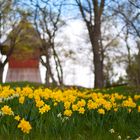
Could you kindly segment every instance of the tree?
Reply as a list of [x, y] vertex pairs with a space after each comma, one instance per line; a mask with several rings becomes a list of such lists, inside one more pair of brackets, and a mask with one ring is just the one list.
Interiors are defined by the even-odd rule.
[[132, 62], [131, 60], [131, 65], [129, 66], [128, 64], [127, 68], [127, 72], [129, 83], [129, 84], [133, 85], [140, 86], [140, 42], [137, 42], [138, 52], [139, 53], [134, 56], [134, 60]]
[[[19, 34], [21, 33], [22, 29], [23, 28], [19, 28], [16, 30], [14, 30], [17, 26], [21, 17], [23, 17], [24, 12], [18, 8], [16, 1], [12, 0], [3, 0], [5, 1], [0, 1], [1, 2], [0, 4], [1, 8], [0, 15], [0, 48], [0, 79], [1, 83], [3, 81], [2, 76], [3, 78], [3, 74], [4, 68], [8, 61], [9, 57], [11, 57], [11, 56], [15, 50], [16, 46], [21, 40], [21, 38], [19, 41]], [[4, 41], [5, 36], [7, 39]], [[22, 38], [22, 42], [24, 39], [25, 38]], [[22, 55], [20, 54], [19, 54], [20, 56]]]
[[9, 31], [8, 25], [9, 24], [5, 22], [9, 20], [9, 13], [11, 12], [12, 0], [1, 0], [0, 3], [0, 82], [4, 81], [3, 80], [2, 78], [3, 76], [4, 66], [5, 66], [8, 60], [8, 58], [11, 54], [13, 49], [13, 45], [11, 43], [11, 46], [6, 54], [6, 58], [4, 60], [3, 58], [2, 51], [4, 46], [2, 44], [2, 40], [5, 35], [5, 31], [6, 33], [8, 29]]
[[100, 42], [101, 40], [101, 20], [105, 5], [105, 0], [100, 0], [102, 1], [97, 0], [91, 1], [93, 0], [86, 0], [82, 2], [81, 0], [75, 0], [77, 5], [78, 5], [79, 9], [80, 12], [83, 19], [86, 24], [86, 25], [88, 32], [92, 48], [93, 56], [93, 63], [94, 67], [95, 81], [94, 86], [95, 84], [95, 88], [102, 88], [103, 86], [103, 69], [102, 52], [103, 54], [102, 50], [103, 50]]
[[[139, 46], [137, 42], [140, 38], [140, 23], [139, 25], [140, 19], [140, 1], [138, 0], [128, 0], [123, 2], [115, 1], [116, 7], [114, 8], [112, 8], [118, 17], [119, 21], [125, 26], [123, 33], [125, 45], [127, 50], [127, 57], [126, 61], [127, 66], [126, 70], [128, 78], [128, 81], [129, 83], [137, 85], [140, 84], [139, 79], [139, 66], [140, 68], [139, 61], [139, 53], [134, 55], [134, 57], [132, 56], [131, 51], [135, 49], [135, 45], [129, 44], [129, 41], [133, 39], [133, 42], [136, 42], [137, 46]], [[138, 49], [139, 52], [139, 47], [137, 47]]]
[[[40, 2], [36, 1], [31, 1], [35, 8], [34, 14], [34, 20], [35, 26], [40, 37], [42, 41], [42, 47], [40, 48], [41, 52], [42, 53], [40, 58], [41, 60], [42, 65], [45, 66], [46, 70], [46, 75], [45, 82], [46, 80], [46, 85], [50, 85], [51, 79], [53, 83], [56, 84], [62, 85], [63, 83], [63, 71], [60, 59], [58, 54], [57, 54], [55, 38], [56, 38], [56, 34], [58, 31], [64, 24], [64, 22], [60, 19], [63, 2], [63, 1], [56, 4], [49, 0], [47, 1], [43, 1], [41, 0]], [[55, 65], [55, 70], [56, 68], [58, 83], [57, 80], [56, 80], [52, 70], [51, 61], [52, 57], [53, 57]], [[45, 58], [44, 60], [42, 57], [43, 55]], [[41, 5], [43, 4], [43, 6]], [[42, 1], [42, 4], [41, 3]]]
[[140, 18], [140, 2], [139, 0], [135, 0], [131, 1], [133, 0], [120, 1], [116, 1], [114, 0], [113, 3], [114, 6], [111, 7], [110, 5], [110, 10], [112, 10], [116, 16], [116, 18], [118, 18], [120, 23], [125, 25], [125, 27], [126, 25], [130, 34], [135, 36], [140, 37], [140, 24], [139, 26]]

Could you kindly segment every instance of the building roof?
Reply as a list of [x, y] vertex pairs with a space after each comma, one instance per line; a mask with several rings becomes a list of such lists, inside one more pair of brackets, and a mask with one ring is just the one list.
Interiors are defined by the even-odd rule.
[[16, 58], [21, 59], [28, 57], [36, 57], [34, 56], [38, 55], [39, 49], [41, 46], [41, 41], [40, 37], [37, 32], [34, 28], [32, 24], [25, 18], [22, 18], [22, 19], [16, 27], [11, 31], [7, 37], [7, 39], [3, 42], [2, 46], [3, 46], [2, 52], [3, 54], [7, 54], [7, 53], [10, 48], [12, 43], [13, 43], [14, 48], [13, 51], [12, 56]]

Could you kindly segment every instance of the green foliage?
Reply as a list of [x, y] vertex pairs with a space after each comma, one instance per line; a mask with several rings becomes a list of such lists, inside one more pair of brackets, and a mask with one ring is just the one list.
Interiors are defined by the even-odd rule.
[[132, 64], [127, 67], [127, 71], [129, 83], [132, 85], [140, 86], [140, 49], [139, 52], [135, 57], [134, 61], [132, 61]]

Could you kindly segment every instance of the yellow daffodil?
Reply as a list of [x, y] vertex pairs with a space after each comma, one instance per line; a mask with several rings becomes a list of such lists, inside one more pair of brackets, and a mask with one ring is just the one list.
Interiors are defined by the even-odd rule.
[[14, 115], [14, 114], [11, 108], [7, 105], [5, 105], [5, 106], [1, 108], [2, 113], [5, 115]]
[[22, 96], [20, 97], [19, 98], [19, 103], [23, 104], [24, 102], [25, 98], [26, 97]]
[[80, 107], [78, 110], [78, 111], [80, 114], [84, 114], [85, 110], [83, 107]]
[[19, 128], [25, 133], [29, 133], [32, 128], [29, 122], [24, 119], [22, 119], [18, 125], [18, 129]]
[[70, 117], [72, 115], [72, 111], [70, 110], [65, 110], [64, 113], [64, 115]]
[[20, 121], [20, 119], [21, 119], [19, 115], [18, 115], [14, 117], [15, 120]]
[[101, 108], [102, 109], [98, 109], [98, 113], [104, 115], [105, 114], [105, 110]]

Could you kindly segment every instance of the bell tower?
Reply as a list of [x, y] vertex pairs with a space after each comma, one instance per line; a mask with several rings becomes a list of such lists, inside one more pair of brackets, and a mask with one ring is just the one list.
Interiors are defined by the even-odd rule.
[[10, 44], [11, 40], [11, 36], [17, 36], [14, 38], [16, 38], [14, 47], [12, 55], [9, 57], [8, 62], [9, 66], [6, 78], [6, 82], [26, 81], [32, 82], [36, 82], [40, 83], [41, 81], [40, 73], [39, 68], [39, 62], [40, 52], [39, 50], [41, 43], [40, 37], [38, 36], [37, 32], [34, 28], [32, 24], [25, 18], [23, 18], [19, 23], [16, 28], [11, 31], [7, 38], [5, 42], [3, 43], [5, 47], [5, 51], [7, 50]]

